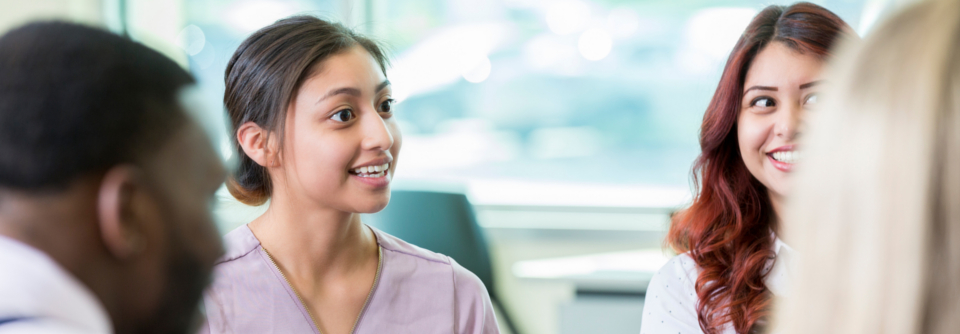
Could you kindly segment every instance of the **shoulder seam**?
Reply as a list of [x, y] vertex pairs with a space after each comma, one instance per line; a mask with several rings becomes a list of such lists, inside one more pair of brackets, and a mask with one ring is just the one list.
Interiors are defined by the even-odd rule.
[[223, 258], [215, 262], [215, 265], [218, 265], [224, 263], [233, 261], [241, 258], [244, 257], [257, 249], [259, 247], [254, 247], [239, 255], [228, 258]]
[[[452, 265], [450, 261], [445, 262], [435, 259], [428, 258], [420, 255], [407, 252], [399, 250], [391, 249], [392, 248], [383, 247], [383, 249], [393, 252], [407, 255], [422, 259], [427, 261], [439, 263], [448, 265]], [[444, 255], [437, 253], [433, 253], [443, 257], [447, 257], [448, 256]]]

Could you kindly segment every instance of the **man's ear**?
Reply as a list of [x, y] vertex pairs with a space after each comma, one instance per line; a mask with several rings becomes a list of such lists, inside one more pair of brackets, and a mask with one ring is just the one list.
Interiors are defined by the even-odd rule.
[[254, 122], [250, 121], [243, 124], [237, 129], [237, 140], [246, 155], [259, 165], [267, 167], [274, 167], [279, 166], [279, 161], [277, 151], [274, 146], [275, 142], [271, 137], [272, 133], [264, 129]]
[[101, 237], [108, 250], [116, 257], [120, 259], [128, 259], [136, 256], [144, 250], [147, 242], [146, 229], [135, 209], [134, 197], [144, 186], [141, 181], [142, 173], [138, 168], [130, 165], [120, 165], [109, 169], [104, 176], [100, 186], [97, 204]]

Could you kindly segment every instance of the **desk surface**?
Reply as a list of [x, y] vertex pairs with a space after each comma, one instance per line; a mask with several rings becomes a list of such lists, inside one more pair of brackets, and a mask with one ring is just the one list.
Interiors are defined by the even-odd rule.
[[647, 249], [631, 251], [595, 254], [580, 256], [521, 261], [514, 264], [512, 270], [515, 276], [524, 279], [563, 281], [573, 283], [578, 291], [622, 293], [644, 293], [651, 278], [673, 255], [665, 253], [658, 249], [651, 250]]

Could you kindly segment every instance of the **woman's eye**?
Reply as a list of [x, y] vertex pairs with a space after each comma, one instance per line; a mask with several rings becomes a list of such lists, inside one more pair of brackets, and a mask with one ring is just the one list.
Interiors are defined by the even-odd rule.
[[766, 97], [759, 97], [761, 98], [754, 99], [751, 104], [752, 106], [757, 107], [765, 108], [777, 106], [773, 99]]
[[331, 119], [338, 122], [346, 122], [351, 120], [355, 118], [356, 117], [352, 110], [348, 109], [343, 109], [333, 114], [330, 118]]
[[804, 101], [804, 105], [816, 105], [818, 101], [818, 94], [811, 94], [807, 96], [807, 97]]
[[380, 112], [388, 113], [392, 111], [392, 104], [393, 104], [395, 100], [393, 99], [388, 99], [381, 103], [380, 108]]

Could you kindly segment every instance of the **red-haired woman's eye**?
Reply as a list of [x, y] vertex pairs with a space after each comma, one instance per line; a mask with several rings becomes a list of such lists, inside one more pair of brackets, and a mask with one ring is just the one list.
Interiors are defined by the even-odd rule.
[[807, 96], [804, 101], [804, 106], [813, 107], [815, 107], [818, 101], [818, 94], [814, 93]]
[[755, 99], [751, 102], [751, 106], [764, 108], [775, 107], [776, 105], [775, 101], [771, 98], [767, 97], [760, 97]]

